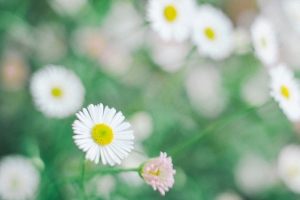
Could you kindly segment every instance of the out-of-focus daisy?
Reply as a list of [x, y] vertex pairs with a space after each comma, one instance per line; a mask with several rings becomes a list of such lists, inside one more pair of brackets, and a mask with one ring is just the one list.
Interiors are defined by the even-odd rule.
[[87, 0], [49, 0], [50, 4], [53, 8], [56, 11], [60, 14], [63, 15], [67, 14], [68, 15], [73, 15], [75, 14], [86, 4]]
[[104, 165], [108, 163], [112, 166], [116, 163], [120, 164], [122, 159], [128, 156], [128, 152], [130, 152], [133, 148], [132, 144], [134, 143], [130, 140], [134, 139], [133, 131], [128, 129], [131, 125], [127, 122], [123, 122], [125, 118], [121, 112], [116, 113], [116, 110], [113, 108], [104, 107], [103, 104], [95, 105], [90, 104], [87, 109], [85, 108], [76, 114], [77, 118], [72, 125], [73, 131], [75, 135], [73, 137], [74, 141], [79, 148], [86, 152], [86, 159], [93, 161], [98, 164], [100, 157]]
[[111, 200], [110, 195], [115, 189], [116, 187], [116, 182], [115, 178], [111, 175], [106, 175], [102, 176], [100, 175], [96, 175], [88, 182], [86, 187], [89, 194], [96, 195], [98, 196], [96, 197], [103, 197], [103, 199]]
[[29, 70], [27, 63], [25, 59], [20, 53], [14, 52], [10, 52], [4, 55], [6, 56], [3, 58], [3, 62], [1, 64], [0, 73], [1, 77], [1, 81], [6, 89], [13, 90], [17, 90], [23, 87], [28, 78]]
[[214, 118], [220, 115], [226, 107], [227, 103], [228, 97], [227, 93], [222, 86], [222, 78], [219, 71], [216, 67], [212, 65], [207, 64], [200, 67], [196, 67], [191, 70], [187, 75], [185, 84], [186, 90], [191, 102], [196, 109], [202, 116], [210, 118]]
[[286, 15], [292, 26], [296, 31], [300, 33], [300, 12], [299, 14], [300, 6], [300, 1], [298, 0], [284, 0], [286, 1], [281, 1], [283, 5], [283, 10]]
[[220, 194], [214, 199], [217, 200], [242, 200], [242, 197], [239, 195], [233, 192], [224, 192]]
[[288, 67], [283, 64], [278, 65], [278, 66], [271, 68], [269, 72], [271, 80], [270, 81], [270, 85], [271, 91], [270, 93], [278, 103], [280, 107], [288, 118], [290, 120], [295, 122], [300, 120], [300, 89], [299, 85], [297, 81], [293, 76], [293, 72], [287, 68]]
[[182, 42], [188, 38], [190, 34], [190, 30], [191, 20], [193, 16], [195, 2], [192, 0], [149, 0], [147, 11], [147, 17], [151, 24], [152, 29], [159, 34], [162, 39], [166, 41], [174, 40], [178, 42]]
[[233, 37], [235, 49], [235, 52], [240, 55], [242, 55], [250, 52], [251, 50], [251, 40], [250, 35], [245, 28], [241, 27], [237, 27], [233, 32]]
[[292, 191], [296, 193], [300, 193], [300, 147], [296, 145], [289, 145], [282, 149], [279, 155], [278, 162], [278, 172], [280, 177], [283, 181]]
[[37, 109], [47, 116], [57, 118], [63, 118], [71, 115], [78, 111], [82, 105], [84, 101], [85, 90], [80, 80], [73, 71], [60, 66], [49, 65], [44, 68], [34, 73], [34, 74], [31, 80], [30, 89], [35, 104]]
[[164, 195], [169, 189], [169, 188], [173, 187], [174, 181], [174, 175], [176, 172], [173, 168], [172, 160], [171, 157], [167, 157], [166, 153], [161, 152], [159, 157], [157, 158], [152, 158], [143, 164], [141, 175], [146, 182], [152, 186], [154, 190], [158, 189], [161, 194]]
[[276, 179], [275, 170], [272, 168], [275, 168], [260, 156], [253, 154], [248, 154], [240, 160], [236, 169], [236, 175], [235, 173], [236, 182], [239, 188], [241, 188], [246, 194], [251, 195], [255, 195], [269, 188], [275, 183]]
[[268, 78], [268, 74], [266, 70], [262, 68], [260, 70], [248, 79], [247, 78], [242, 86], [241, 95], [244, 100], [248, 103], [252, 105], [259, 106], [265, 103], [270, 97], [269, 93]]
[[22, 156], [18, 155], [14, 155], [12, 156], [8, 156], [3, 158], [0, 163], [0, 198], [7, 200], [19, 200], [34, 199], [37, 190], [39, 185], [40, 179], [40, 175], [38, 171], [31, 163], [28, 159]]
[[165, 71], [172, 73], [177, 71], [182, 68], [185, 64], [186, 58], [190, 50], [190, 46], [188, 43], [184, 42], [179, 43], [174, 41], [169, 41], [167, 42], [162, 40], [155, 35], [150, 35], [149, 45], [151, 48], [151, 56], [154, 62]]
[[257, 17], [252, 25], [251, 29], [251, 33], [253, 45], [254, 47], [255, 53], [258, 58], [264, 65], [268, 66], [276, 64], [277, 61], [278, 63], [279, 50], [275, 31], [271, 23], [266, 19], [260, 16], [261, 17]]
[[132, 126], [132, 128], [135, 132], [136, 139], [139, 140], [144, 140], [148, 138], [152, 132], [153, 126], [153, 121], [151, 116], [149, 113], [142, 111], [136, 113], [131, 117], [130, 122]]
[[198, 47], [200, 54], [205, 55], [217, 60], [222, 59], [228, 57], [231, 53], [233, 49], [233, 45], [232, 32], [233, 27], [231, 22], [229, 18], [220, 10], [213, 7], [209, 5], [201, 5], [195, 13], [195, 17], [193, 21], [193, 33], [192, 38], [194, 42]]

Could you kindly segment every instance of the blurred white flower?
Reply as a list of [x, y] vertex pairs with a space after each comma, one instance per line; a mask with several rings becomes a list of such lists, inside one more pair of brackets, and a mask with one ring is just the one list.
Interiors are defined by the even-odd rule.
[[240, 55], [242, 55], [251, 52], [251, 40], [249, 32], [244, 28], [240, 27], [237, 27], [233, 32], [233, 37], [235, 49], [235, 52]]
[[152, 29], [164, 40], [167, 41], [174, 40], [178, 42], [182, 42], [188, 38], [190, 34], [191, 22], [193, 18], [195, 3], [193, 0], [149, 0], [147, 8], [147, 16], [148, 20], [151, 24]]
[[279, 155], [278, 162], [278, 172], [280, 177], [287, 186], [290, 189], [294, 192], [300, 194], [300, 147], [297, 145], [290, 145], [285, 147], [284, 147], [281, 151]]
[[273, 65], [277, 63], [279, 58], [279, 50], [275, 31], [271, 23], [266, 19], [261, 16], [260, 16], [255, 19], [255, 20], [251, 27], [251, 32], [253, 47], [254, 45], [255, 54], [258, 58], [264, 65], [269, 66]]
[[287, 28], [287, 29], [281, 32], [281, 48], [283, 56], [283, 60], [285, 61], [288, 66], [292, 66], [293, 68], [300, 69], [300, 34], [292, 30]]
[[96, 196], [100, 197], [104, 197], [104, 198], [109, 200], [110, 198], [110, 194], [115, 190], [116, 186], [116, 181], [112, 175], [108, 175], [100, 176], [102, 175], [97, 175], [91, 179], [87, 184], [87, 187], [86, 187], [90, 194], [96, 195]]
[[81, 81], [74, 72], [61, 66], [47, 65], [45, 68], [41, 69], [33, 74], [30, 85], [30, 89], [36, 108], [48, 117], [61, 118], [67, 117], [73, 114], [80, 109], [84, 101], [85, 89], [82, 84]]
[[82, 55], [85, 55], [93, 59], [99, 60], [99, 58], [101, 54], [105, 49], [107, 45], [107, 42], [102, 33], [99, 29], [90, 27], [85, 27], [77, 30], [73, 33], [72, 38], [72, 46], [75, 52]]
[[265, 160], [258, 155], [250, 154], [248, 154], [241, 159], [238, 164], [235, 172], [235, 176], [236, 182], [238, 187], [243, 190], [246, 194], [251, 195], [255, 195], [273, 186], [275, 183], [277, 177], [276, 176], [274, 167]]
[[104, 36], [109, 43], [119, 46], [126, 50], [131, 52], [138, 49], [142, 45], [144, 41], [146, 30], [145, 26], [143, 25], [144, 21], [142, 16], [137, 12], [132, 3], [125, 1], [117, 1], [114, 2], [110, 11], [104, 20], [101, 26], [101, 30]]
[[280, 2], [282, 2], [282, 4], [284, 12], [286, 15], [293, 28], [299, 33], [300, 33], [300, 11], [299, 13], [300, 7], [300, 1], [298, 0], [285, 0]]
[[4, 87], [9, 90], [16, 90], [20, 89], [24, 87], [27, 80], [28, 80], [29, 70], [28, 64], [23, 55], [15, 51], [10, 51], [6, 53], [5, 53], [3, 58], [2, 59], [1, 67], [0, 69], [1, 81]]
[[131, 126], [132, 124], [132, 128], [134, 131], [136, 140], [140, 140], [140, 141], [144, 140], [148, 138], [152, 132], [153, 126], [153, 121], [151, 116], [149, 113], [142, 111], [136, 113], [131, 117], [130, 122]]
[[151, 48], [151, 56], [154, 62], [165, 71], [172, 73], [177, 71], [182, 68], [185, 64], [186, 58], [191, 48], [189, 44], [185, 42], [178, 43], [174, 41], [170, 41], [166, 42], [162, 40], [155, 35], [150, 35], [149, 44]]
[[209, 5], [203, 5], [198, 8], [195, 14], [195, 18], [193, 21], [193, 31], [192, 40], [198, 47], [200, 54], [211, 57], [211, 58], [216, 60], [223, 59], [227, 57], [232, 53], [233, 47], [233, 41], [232, 32], [233, 27], [232, 23], [228, 17], [220, 10], [213, 7]]
[[18, 155], [11, 155], [13, 156], [8, 156], [1, 159], [0, 166], [0, 195], [1, 199], [10, 200], [19, 200], [34, 199], [37, 190], [39, 186], [40, 180], [40, 176], [39, 172], [32, 164], [28, 159], [22, 156]]
[[[135, 168], [139, 167], [142, 163], [146, 161], [148, 158], [141, 154], [137, 152], [133, 151], [130, 156], [123, 160], [123, 161], [120, 166], [120, 167], [125, 168]], [[139, 175], [137, 172], [127, 172], [125, 173], [120, 173], [119, 176], [126, 184], [137, 187], [138, 186], [142, 185], [144, 181], [143, 180]]]
[[298, 81], [294, 78], [293, 71], [287, 68], [287, 66], [283, 64], [278, 65], [278, 66], [271, 68], [269, 72], [270, 76], [270, 88], [271, 90], [270, 95], [278, 102], [279, 106], [283, 111], [288, 118], [290, 120], [294, 122], [299, 121], [300, 119], [300, 89]]
[[131, 125], [127, 122], [123, 122], [125, 118], [121, 112], [116, 113], [116, 110], [113, 108], [104, 107], [103, 104], [95, 105], [91, 104], [86, 108], [76, 114], [77, 118], [72, 125], [73, 131], [75, 135], [73, 137], [74, 141], [79, 148], [86, 152], [86, 159], [93, 161], [97, 164], [100, 158], [104, 165], [108, 163], [112, 166], [116, 163], [120, 164], [122, 159], [128, 156], [128, 152], [131, 152], [133, 142], [131, 141], [134, 139], [133, 130], [127, 130]]
[[34, 45], [33, 43], [35, 53], [37, 58], [45, 62], [52, 62], [57, 61], [61, 59], [65, 56], [67, 52], [67, 48], [65, 34], [63, 29], [60, 25], [56, 24], [45, 24], [36, 28], [33, 33], [34, 41]]
[[214, 66], [210, 65], [203, 65], [205, 66], [197, 67], [193, 68], [188, 74], [185, 83], [186, 90], [191, 102], [201, 115], [211, 118], [217, 117], [225, 108], [227, 104], [227, 98], [228, 100], [227, 94], [222, 87], [222, 82], [220, 72]]
[[50, 0], [50, 4], [56, 12], [57, 12], [62, 15], [66, 15], [65, 14], [69, 15], [73, 15], [77, 13], [87, 2], [87, 0]]
[[214, 199], [217, 200], [242, 200], [242, 197], [239, 195], [233, 192], [224, 192], [220, 194]]
[[268, 74], [265, 69], [260, 69], [258, 72], [245, 81], [242, 87], [241, 93], [242, 97], [246, 102], [251, 104], [252, 105], [259, 106], [265, 103], [269, 98], [268, 76]]

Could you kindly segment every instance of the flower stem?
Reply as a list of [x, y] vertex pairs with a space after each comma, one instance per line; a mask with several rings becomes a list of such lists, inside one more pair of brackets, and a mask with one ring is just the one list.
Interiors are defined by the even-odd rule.
[[[207, 126], [204, 130], [197, 133], [188, 139], [184, 142], [176, 146], [172, 149], [169, 151], [168, 155], [172, 157], [172, 158], [176, 157], [194, 145], [202, 139], [203, 137], [212, 132], [223, 126], [237, 118], [254, 110], [258, 108], [257, 106], [251, 106], [244, 109], [216, 122], [211, 124], [212, 125]], [[263, 106], [269, 103], [268, 102], [262, 105]]]
[[80, 182], [81, 180], [81, 187], [83, 199], [86, 200], [87, 198], [85, 191], [85, 162], [86, 164], [85, 160], [86, 161], [84, 157], [82, 164], [81, 178]]
[[114, 174], [124, 172], [139, 172], [140, 170], [139, 166], [138, 168], [112, 168], [97, 170], [99, 171], [92, 172], [88, 174], [86, 174], [85, 178], [90, 178], [94, 176], [95, 175], [100, 174], [104, 175], [102, 174]]

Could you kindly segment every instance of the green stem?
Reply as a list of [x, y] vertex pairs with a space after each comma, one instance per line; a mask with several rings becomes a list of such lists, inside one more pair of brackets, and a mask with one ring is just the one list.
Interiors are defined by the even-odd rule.
[[124, 172], [139, 172], [140, 170], [139, 166], [138, 168], [114, 168], [102, 169], [98, 171], [92, 172], [88, 174], [86, 174], [85, 178], [90, 178], [94, 176], [94, 175], [101, 174], [114, 174]]
[[[212, 132], [232, 121], [237, 118], [256, 109], [257, 108], [259, 108], [255, 106], [250, 106], [252, 107], [248, 107], [226, 118], [211, 124], [202, 131], [199, 132], [194, 135], [188, 139], [184, 142], [176, 146], [172, 149], [169, 151], [168, 155], [172, 157], [173, 159], [185, 151], [196, 143], [200, 141], [203, 137]], [[266, 105], [268, 102], [262, 105], [262, 106]]]
[[87, 197], [85, 191], [85, 162], [86, 164], [85, 160], [86, 161], [84, 157], [82, 164], [81, 179], [81, 187], [82, 191], [83, 199], [87, 199]]

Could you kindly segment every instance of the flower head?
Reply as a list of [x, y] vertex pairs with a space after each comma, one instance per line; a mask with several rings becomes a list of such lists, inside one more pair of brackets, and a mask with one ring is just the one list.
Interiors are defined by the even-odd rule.
[[287, 186], [294, 192], [299, 194], [300, 192], [300, 147], [296, 145], [289, 145], [281, 150], [278, 160], [278, 172], [280, 177]]
[[40, 175], [38, 171], [31, 163], [28, 159], [22, 156], [16, 155], [8, 156], [3, 158], [0, 163], [0, 199], [12, 200], [19, 199], [17, 200], [34, 199], [35, 194], [39, 185], [40, 179]]
[[273, 27], [271, 23], [266, 19], [262, 17], [257, 17], [252, 26], [251, 29], [252, 40], [255, 52], [255, 53], [258, 58], [264, 65], [268, 66], [276, 64], [278, 60], [279, 50], [276, 35]]
[[178, 42], [181, 42], [187, 39], [190, 33], [190, 21], [193, 13], [194, 1], [192, 0], [150, 0], [147, 9], [147, 13], [148, 21], [150, 21], [152, 29], [159, 34], [162, 39], [166, 41], [174, 40]]
[[233, 49], [232, 24], [228, 17], [221, 11], [209, 5], [203, 5], [198, 8], [195, 14], [195, 19], [193, 25], [193, 33], [192, 37], [193, 41], [198, 47], [199, 53], [205, 55], [217, 60], [222, 59], [228, 57], [231, 53]]
[[128, 152], [130, 152], [133, 148], [132, 144], [134, 143], [130, 140], [134, 140], [133, 130], [127, 130], [131, 125], [127, 122], [123, 122], [125, 118], [121, 112], [116, 113], [116, 110], [113, 108], [104, 107], [103, 104], [95, 105], [91, 105], [76, 114], [77, 118], [72, 125], [73, 131], [75, 135], [73, 137], [74, 141], [79, 148], [86, 152], [86, 159], [93, 161], [98, 164], [100, 157], [104, 165], [108, 163], [112, 166], [116, 163], [120, 164], [122, 159], [128, 156]]
[[69, 116], [73, 114], [80, 109], [83, 103], [84, 99], [85, 90], [80, 80], [73, 71], [72, 71], [60, 66], [49, 65], [44, 68], [36, 72], [33, 76], [31, 82], [30, 88], [36, 108], [44, 114], [49, 117], [59, 118], [63, 118]]
[[174, 175], [176, 172], [173, 168], [172, 160], [171, 157], [167, 157], [167, 153], [160, 152], [160, 156], [158, 158], [154, 158], [150, 159], [145, 163], [144, 164], [142, 170], [141, 175], [146, 182], [152, 186], [154, 190], [158, 189], [161, 194], [165, 195], [166, 190], [167, 191], [173, 186], [174, 182]]
[[299, 121], [300, 119], [300, 89], [299, 85], [297, 81], [294, 77], [292, 71], [287, 68], [284, 64], [280, 64], [269, 71], [271, 81], [270, 85], [271, 91], [270, 93], [279, 104], [279, 106], [283, 111], [290, 121]]

